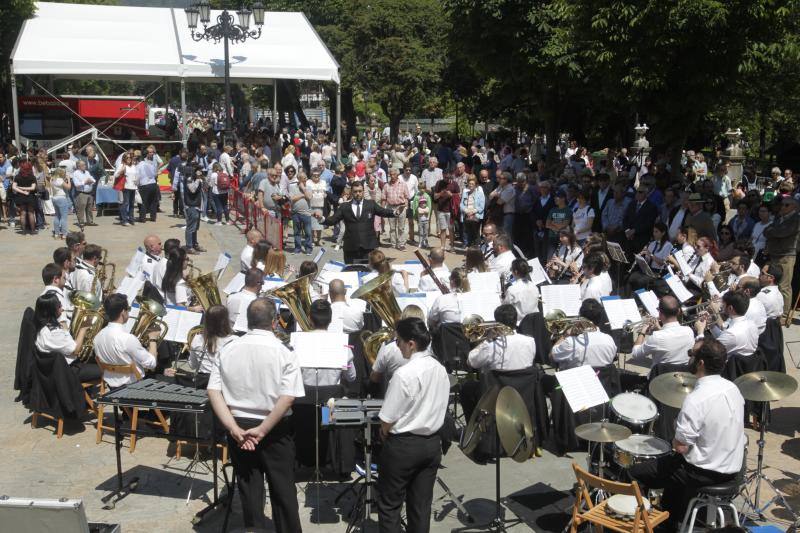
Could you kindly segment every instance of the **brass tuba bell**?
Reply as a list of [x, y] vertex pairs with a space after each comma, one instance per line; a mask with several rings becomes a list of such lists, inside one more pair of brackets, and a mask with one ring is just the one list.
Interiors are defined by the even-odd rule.
[[93, 354], [93, 340], [106, 323], [105, 316], [102, 310], [100, 300], [94, 293], [83, 291], [75, 291], [70, 295], [70, 300], [74, 308], [69, 328], [70, 333], [73, 338], [77, 338], [78, 332], [85, 327], [89, 329], [86, 332], [80, 353], [76, 355], [77, 359], [84, 362], [91, 358]]
[[395, 338], [395, 326], [401, 315], [400, 309], [391, 286], [391, 282], [394, 272], [386, 272], [371, 280], [353, 293], [352, 298], [361, 299], [369, 303], [371, 307], [387, 325], [375, 332], [363, 331], [361, 335], [365, 356], [370, 365], [374, 364], [378, 351], [383, 344]]
[[315, 276], [313, 273], [298, 278], [293, 281], [282, 286], [270, 290], [265, 293], [265, 297], [275, 297], [284, 302], [291, 312], [300, 327], [304, 331], [310, 331], [314, 329], [310, 319], [311, 299], [310, 286]]
[[158, 345], [163, 341], [169, 329], [163, 318], [167, 313], [165, 307], [156, 301], [151, 299], [146, 299], [138, 295], [134, 301], [139, 304], [139, 313], [131, 329], [131, 333], [138, 338], [141, 344], [147, 348], [149, 341], [149, 333], [158, 327], [160, 333], [156, 341]]
[[221, 298], [217, 282], [217, 273], [213, 271], [202, 275], [194, 275], [195, 271], [200, 272], [191, 264], [191, 275], [185, 281], [186, 285], [191, 289], [194, 296], [206, 312], [213, 306], [221, 304]]

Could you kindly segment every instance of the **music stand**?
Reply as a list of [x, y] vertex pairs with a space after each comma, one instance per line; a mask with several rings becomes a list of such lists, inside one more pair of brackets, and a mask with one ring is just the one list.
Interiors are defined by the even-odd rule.
[[791, 350], [791, 345], [796, 344], [800, 344], [800, 341], [786, 341], [785, 344], [791, 360], [793, 364], [796, 369], [800, 369], [800, 358], [796, 359], [794, 355]]
[[619, 290], [621, 283], [622, 264], [627, 264], [631, 263], [627, 259], [626, 255], [622, 248], [617, 242], [607, 241], [606, 243], [609, 254], [611, 260], [617, 263], [617, 290]]

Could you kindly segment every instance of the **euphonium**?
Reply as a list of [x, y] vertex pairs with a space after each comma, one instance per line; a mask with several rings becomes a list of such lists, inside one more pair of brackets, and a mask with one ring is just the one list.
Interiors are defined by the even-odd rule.
[[375, 332], [363, 331], [361, 335], [365, 356], [370, 364], [374, 364], [379, 349], [386, 342], [395, 338], [394, 328], [401, 315], [400, 309], [391, 286], [391, 282], [394, 272], [386, 272], [371, 280], [353, 293], [352, 298], [365, 300], [378, 315], [387, 325]]
[[310, 319], [311, 300], [310, 291], [310, 287], [311, 283], [315, 277], [315, 274], [309, 274], [296, 279], [285, 285], [270, 290], [265, 293], [265, 297], [274, 297], [278, 298], [286, 304], [300, 327], [304, 331], [310, 331], [314, 329]]
[[204, 274], [194, 275], [195, 271], [200, 272], [197, 268], [190, 264], [190, 275], [185, 281], [186, 285], [191, 289], [194, 296], [206, 312], [212, 306], [221, 304], [221, 298], [217, 282], [217, 277], [215, 272], [211, 272]]
[[139, 313], [131, 329], [131, 333], [138, 338], [141, 344], [147, 348], [149, 341], [149, 333], [158, 327], [160, 331], [159, 337], [156, 339], [157, 345], [161, 343], [165, 337], [169, 329], [163, 318], [166, 314], [166, 310], [163, 305], [154, 300], [141, 298], [141, 296], [137, 296], [134, 301], [139, 304]]
[[463, 325], [464, 335], [471, 344], [477, 344], [486, 340], [492, 340], [499, 337], [503, 337], [514, 334], [514, 330], [506, 325], [495, 321], [482, 321], [481, 317], [475, 315], [471, 315], [464, 320]]
[[553, 339], [569, 336], [578, 335], [589, 331], [593, 331], [597, 329], [596, 325], [587, 319], [580, 317], [568, 317], [560, 308], [552, 311], [545, 316], [545, 324]]
[[74, 339], [77, 337], [79, 330], [85, 327], [88, 328], [84, 338], [81, 351], [76, 356], [81, 362], [88, 360], [93, 355], [93, 340], [105, 324], [105, 316], [101, 308], [100, 302], [95, 293], [80, 291], [74, 291], [70, 297], [70, 300], [74, 308], [69, 328], [70, 333]]

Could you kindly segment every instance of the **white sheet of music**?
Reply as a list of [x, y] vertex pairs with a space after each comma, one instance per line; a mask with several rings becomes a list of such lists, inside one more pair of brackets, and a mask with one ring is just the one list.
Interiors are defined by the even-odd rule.
[[533, 269], [530, 275], [532, 281], [537, 285], [547, 282], [548, 283], [552, 283], [546, 271], [538, 258], [534, 258], [527, 261], [529, 265]]
[[146, 255], [143, 248], [139, 247], [136, 251], [134, 255], [126, 268], [126, 273], [130, 276], [135, 276], [141, 270], [141, 266], [143, 262]]
[[556, 372], [555, 376], [573, 412], [577, 413], [585, 410], [608, 402], [609, 398], [598, 377], [595, 371], [591, 366], [585, 365], [562, 371]]
[[417, 292], [415, 293], [405, 293], [401, 294], [396, 297], [399, 308], [402, 312], [408, 305], [415, 305], [421, 308], [423, 312], [425, 321], [427, 322], [427, 316], [430, 306], [427, 299], [427, 293], [423, 292]]
[[494, 321], [494, 311], [501, 303], [500, 297], [499, 293], [491, 292], [477, 292], [471, 291], [466, 293], [459, 293], [457, 299], [461, 309], [462, 319], [474, 314], [481, 316], [484, 321]]
[[680, 302], [684, 302], [689, 299], [693, 297], [692, 293], [686, 288], [682, 281], [675, 276], [671, 275], [666, 275], [664, 279], [671, 290], [676, 297]]
[[645, 258], [638, 254], [635, 254], [634, 258], [638, 267], [642, 273], [650, 277], [654, 277], [655, 275], [650, 267], [650, 266]]
[[578, 316], [581, 304], [581, 293], [580, 286], [576, 284], [565, 284], [563, 285], [544, 285], [540, 287], [542, 299], [543, 311], [545, 315], [554, 310], [559, 309], [563, 311], [568, 316]]
[[409, 272], [408, 283], [409, 281], [409, 289], [417, 290], [419, 286], [420, 276], [424, 269], [419, 261], [409, 261], [407, 262], [393, 265], [394, 270]]
[[687, 261], [684, 255], [682, 250], [677, 250], [673, 255], [678, 263], [678, 264], [683, 275], [689, 275], [692, 271], [692, 270]]
[[144, 272], [140, 271], [133, 277], [124, 277], [121, 281], [115, 292], [119, 294], [124, 294], [127, 298], [128, 302], [132, 303], [145, 283], [146, 275]]
[[186, 308], [174, 306], [167, 306], [167, 314], [163, 319], [169, 328], [165, 340], [181, 343], [186, 343], [188, 331], [192, 328], [201, 324], [202, 320], [202, 313], [188, 311]]
[[607, 315], [610, 327], [613, 330], [621, 329], [628, 320], [633, 324], [642, 320], [635, 299], [621, 299], [617, 296], [607, 296], [600, 299]]
[[328, 274], [341, 272], [346, 264], [336, 261], [327, 261], [319, 270], [319, 278], [327, 277]]
[[263, 279], [262, 291], [267, 291], [276, 288], [280, 287], [286, 284], [285, 280], [279, 277], [272, 277], [268, 276]]
[[657, 319], [659, 313], [658, 308], [659, 301], [654, 291], [647, 291], [643, 289], [640, 289], [635, 292], [637, 296], [649, 315]]
[[474, 292], [489, 292], [500, 293], [500, 277], [498, 272], [486, 272], [480, 273], [474, 272], [468, 274], [468, 279], [470, 286], [470, 290]]
[[227, 295], [233, 294], [240, 291], [244, 286], [245, 278], [245, 274], [239, 272], [232, 278], [228, 284], [222, 291]]
[[[357, 290], [362, 283], [366, 283], [359, 277], [360, 272], [346, 272], [330, 270], [325, 271], [325, 267], [323, 267], [323, 271], [318, 278], [319, 282], [326, 285], [335, 279], [340, 279], [345, 284], [347, 297], [350, 297], [355, 290]], [[333, 263], [329, 261], [326, 266], [331, 263]]]
[[220, 279], [231, 260], [231, 255], [226, 252], [219, 254], [215, 265], [213, 269], [214, 272], [217, 272], [217, 279]]
[[294, 350], [301, 368], [323, 368], [340, 369], [346, 367], [348, 363], [348, 356], [347, 352], [348, 338], [347, 334], [324, 331], [311, 331], [309, 332], [292, 332], [290, 339], [290, 343]]

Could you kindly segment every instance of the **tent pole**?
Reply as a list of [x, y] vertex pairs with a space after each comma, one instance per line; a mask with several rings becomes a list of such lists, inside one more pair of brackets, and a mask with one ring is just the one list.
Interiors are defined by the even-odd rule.
[[180, 82], [181, 102], [181, 111], [182, 133], [182, 143], [184, 148], [186, 148], [188, 136], [187, 121], [186, 101], [185, 94], [185, 81], [182, 77]]
[[168, 78], [164, 78], [163, 82], [164, 86], [165, 102], [165, 114], [169, 114], [169, 101], [170, 97], [169, 84]]
[[18, 101], [16, 81], [16, 77], [13, 73], [13, 65], [12, 67], [12, 73], [10, 78], [13, 119], [13, 131], [16, 147], [19, 151], [21, 148], [21, 140], [19, 126], [19, 116]]
[[277, 100], [277, 79], [273, 79], [273, 100], [272, 113], [273, 131], [274, 135], [278, 133], [278, 123]]
[[341, 131], [342, 127], [341, 108], [341, 84], [337, 84], [336, 103], [336, 152], [337, 162], [341, 162], [342, 140], [342, 135]]

